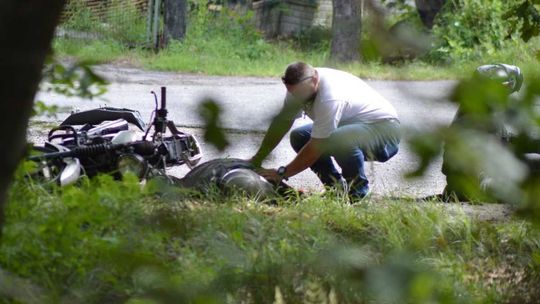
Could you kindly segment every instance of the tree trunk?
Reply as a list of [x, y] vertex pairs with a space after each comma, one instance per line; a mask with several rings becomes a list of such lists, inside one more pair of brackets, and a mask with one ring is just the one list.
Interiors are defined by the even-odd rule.
[[164, 46], [168, 45], [171, 40], [175, 40], [182, 41], [185, 37], [186, 33], [187, 21], [187, 0], [164, 0]]
[[331, 59], [341, 62], [350, 62], [359, 60], [360, 35], [361, 29], [361, 0], [333, 0], [333, 13], [332, 30], [331, 53]]
[[430, 29], [433, 27], [435, 18], [438, 13], [442, 8], [447, 0], [415, 0], [416, 7], [422, 21], [425, 26]]
[[0, 122], [0, 230], [3, 223], [3, 213], [7, 192], [15, 171], [24, 154], [27, 126], [32, 110], [34, 98], [40, 82], [45, 59], [49, 52], [55, 29], [58, 22], [65, 0], [0, 0], [0, 112], [2, 116]]

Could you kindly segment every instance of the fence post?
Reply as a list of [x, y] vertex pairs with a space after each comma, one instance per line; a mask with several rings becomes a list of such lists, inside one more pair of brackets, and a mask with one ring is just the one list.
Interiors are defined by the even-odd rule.
[[153, 41], [152, 32], [153, 34], [153, 12], [154, 0], [148, 0], [147, 17], [147, 31], [146, 35], [147, 39], [147, 44], [150, 45]]
[[188, 5], [187, 0], [164, 0], [163, 9], [163, 14], [164, 18], [163, 27], [163, 47], [167, 46], [171, 40], [182, 41], [185, 37], [186, 33], [187, 21], [187, 15]]
[[152, 32], [153, 38], [153, 47], [158, 50], [159, 46], [158, 36], [159, 30], [160, 11], [161, 5], [161, 0], [154, 0], [154, 9], [153, 13], [154, 17], [153, 18], [153, 34]]

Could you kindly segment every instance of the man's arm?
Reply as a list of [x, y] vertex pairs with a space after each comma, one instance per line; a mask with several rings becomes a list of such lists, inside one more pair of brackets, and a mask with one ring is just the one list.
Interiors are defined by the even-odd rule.
[[285, 105], [280, 112], [272, 121], [264, 137], [260, 147], [256, 153], [251, 159], [251, 162], [257, 167], [259, 167], [264, 159], [270, 154], [279, 143], [292, 126], [294, 122], [296, 114], [299, 112], [300, 108], [294, 105]]
[[291, 177], [303, 171], [309, 167], [319, 159], [326, 143], [326, 139], [311, 138], [308, 142], [299, 152], [295, 158], [290, 164], [286, 166], [285, 176], [280, 176], [276, 170], [272, 169], [262, 169], [257, 171], [260, 175], [264, 177], [268, 180], [278, 183], [285, 177]]
[[299, 152], [295, 158], [290, 164], [286, 166], [286, 176], [291, 177], [303, 171], [308, 168], [316, 162], [320, 157], [322, 153], [323, 145], [326, 139], [311, 138], [308, 142]]
[[260, 147], [256, 153], [251, 159], [251, 162], [257, 167], [259, 167], [264, 159], [270, 154], [279, 143], [288, 131], [289, 131], [293, 124], [294, 120], [287, 120], [281, 119], [277, 115], [273, 120], [268, 129], [264, 137]]

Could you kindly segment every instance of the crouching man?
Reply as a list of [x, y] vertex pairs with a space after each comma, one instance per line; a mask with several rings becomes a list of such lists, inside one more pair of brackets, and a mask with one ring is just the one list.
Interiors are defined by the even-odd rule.
[[[250, 161], [256, 166], [260, 166], [262, 162], [277, 145], [292, 126], [295, 119], [300, 117], [303, 112], [313, 120], [313, 124], [308, 124], [291, 131], [290, 142], [297, 155], [292, 162], [275, 170], [263, 169], [259, 173], [270, 181], [277, 182], [297, 174], [310, 167], [326, 187], [341, 186], [347, 182], [349, 197], [353, 200], [363, 199], [369, 193], [369, 183], [364, 170], [364, 161], [386, 162], [397, 153], [401, 135], [398, 117], [395, 109], [389, 102], [363, 81], [354, 75], [338, 70], [326, 68], [315, 68], [303, 62], [296, 62], [288, 66], [282, 79], [287, 91], [283, 108], [273, 120], [258, 150]], [[341, 173], [335, 168], [332, 157], [341, 168]]]

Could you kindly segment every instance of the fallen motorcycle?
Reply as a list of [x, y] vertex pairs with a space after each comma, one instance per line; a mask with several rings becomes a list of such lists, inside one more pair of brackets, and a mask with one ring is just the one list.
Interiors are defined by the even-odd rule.
[[[198, 142], [192, 135], [179, 131], [172, 121], [167, 120], [166, 99], [166, 90], [163, 86], [161, 94], [161, 107], [158, 108], [157, 95], [153, 92], [156, 104], [150, 124], [145, 124], [139, 112], [134, 110], [105, 107], [70, 114], [58, 127], [51, 129], [45, 144], [33, 147], [33, 153], [27, 158], [36, 164], [29, 177], [42, 183], [50, 183], [62, 186], [74, 183], [84, 176], [92, 177], [98, 174], [109, 174], [119, 179], [128, 172], [135, 174], [141, 181], [155, 178], [175, 187], [194, 190], [203, 195], [208, 195], [214, 188], [226, 196], [239, 191], [257, 200], [272, 201], [278, 197], [294, 197], [301, 194], [284, 183], [272, 184], [256, 173], [254, 167], [248, 161], [237, 159], [216, 159], [200, 164], [202, 153]], [[192, 170], [182, 178], [171, 176], [165, 172], [168, 167], [186, 165]]]
[[174, 166], [188, 165], [191, 169], [198, 164], [202, 156], [201, 148], [195, 137], [190, 134], [178, 130], [173, 121], [167, 120], [166, 97], [166, 88], [161, 86], [161, 103], [158, 108], [158, 96], [154, 91], [155, 109], [148, 125], [143, 121], [139, 112], [134, 110], [117, 108], [105, 107], [73, 113], [58, 126], [49, 131], [47, 141], [42, 145], [34, 146], [28, 159], [36, 164], [29, 177], [41, 182], [52, 183], [62, 186], [74, 183], [84, 176], [92, 177], [98, 174], [109, 174], [119, 179], [128, 172], [136, 175], [139, 179], [143, 180], [158, 176], [169, 178], [165, 170]]

